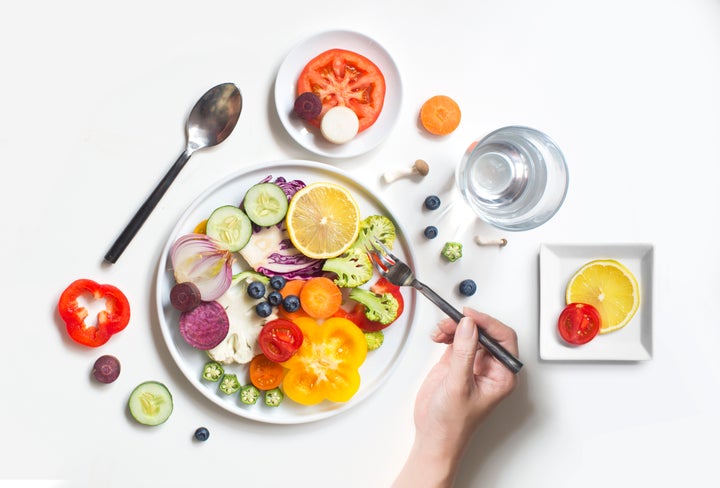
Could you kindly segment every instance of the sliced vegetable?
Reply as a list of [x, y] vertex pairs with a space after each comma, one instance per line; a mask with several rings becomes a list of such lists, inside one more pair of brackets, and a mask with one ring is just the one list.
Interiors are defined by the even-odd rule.
[[301, 180], [291, 180], [289, 181], [282, 177], [278, 177], [273, 180], [271, 175], [262, 180], [262, 183], [268, 182], [272, 182], [281, 188], [285, 193], [289, 201], [293, 197], [295, 193], [307, 185]]
[[284, 224], [277, 226], [261, 227], [253, 233], [247, 245], [239, 252], [245, 261], [256, 271], [267, 276], [280, 275], [289, 280], [299, 278], [304, 279], [322, 274], [322, 260], [309, 258], [294, 247], [289, 237]]
[[277, 185], [273, 183], [259, 183], [249, 188], [244, 197], [243, 202], [243, 207], [249, 219], [254, 223], [260, 226], [272, 226], [282, 221], [287, 211], [288, 205], [288, 200], [283, 190]]
[[378, 322], [383, 325], [388, 325], [394, 321], [398, 316], [398, 300], [389, 292], [377, 293], [361, 288], [353, 288], [349, 294], [349, 298], [366, 306], [365, 315], [370, 322]]
[[[289, 320], [293, 320], [297, 317], [308, 315], [302, 310], [299, 297], [300, 292], [306, 281], [304, 280], [297, 279], [287, 281], [286, 284], [280, 292], [283, 296], [283, 305], [278, 310], [278, 315]], [[285, 301], [288, 300], [295, 302], [290, 298], [294, 296], [297, 298], [297, 308], [292, 307], [287, 309]]]
[[320, 325], [314, 319], [301, 317], [295, 321], [303, 332], [304, 338], [302, 346], [283, 366], [288, 369], [283, 382], [283, 390], [290, 399], [303, 405], [316, 405], [325, 399], [335, 402], [344, 402], [350, 400], [360, 387], [360, 375], [358, 369], [363, 363], [367, 355], [367, 344], [362, 331], [347, 319], [335, 317], [329, 318]]
[[602, 322], [601, 316], [598, 310], [592, 305], [581, 303], [570, 303], [563, 309], [558, 320], [558, 330], [561, 337], [567, 342], [574, 345], [581, 345], [589, 342], [596, 337], [601, 328]]
[[193, 347], [203, 350], [208, 350], [213, 348], [220, 344], [227, 335], [229, 328], [229, 319], [224, 307], [216, 301], [202, 303], [189, 312], [183, 312], [180, 316], [180, 332], [185, 341]]
[[[354, 323], [364, 331], [376, 331], [384, 329], [395, 321], [386, 324], [368, 319], [366, 315], [367, 307], [361, 303], [357, 303], [355, 307], [349, 311], [342, 309], [335, 315], [346, 318]], [[389, 282], [385, 277], [381, 277], [370, 287], [370, 291], [378, 295], [382, 295], [388, 293], [394, 297], [398, 304], [396, 319], [401, 316], [404, 310], [404, 300], [399, 287]]]
[[285, 371], [281, 364], [271, 361], [263, 354], [259, 354], [252, 359], [249, 366], [249, 374], [251, 383], [257, 388], [264, 391], [278, 387], [282, 382]]
[[326, 277], [316, 277], [310, 279], [305, 283], [300, 292], [300, 300], [302, 309], [310, 316], [317, 319], [323, 319], [331, 316], [340, 308], [343, 298], [341, 290], [333, 281]]
[[305, 92], [298, 95], [294, 103], [294, 113], [299, 117], [305, 120], [310, 120], [314, 119], [320, 115], [322, 108], [322, 103], [318, 95], [312, 92]]
[[437, 135], [447, 135], [454, 131], [459, 125], [461, 118], [461, 111], [458, 105], [452, 98], [442, 95], [438, 95], [430, 98], [422, 105], [419, 117], [421, 123], [426, 130], [432, 134]]
[[239, 394], [241, 402], [248, 405], [254, 405], [260, 397], [260, 390], [252, 384], [249, 384], [242, 387]]
[[102, 355], [94, 362], [92, 373], [94, 378], [101, 383], [112, 383], [118, 378], [121, 370], [121, 366], [119, 361], [115, 356], [109, 355]]
[[382, 346], [384, 342], [384, 334], [382, 330], [375, 331], [365, 331], [364, 334], [368, 347], [368, 351], [375, 350]]
[[458, 242], [446, 242], [440, 254], [449, 261], [452, 262], [456, 261], [462, 257], [462, 244]]
[[355, 112], [351, 109], [345, 106], [336, 106], [329, 109], [324, 115], [321, 120], [320, 127], [322, 136], [328, 141], [335, 144], [343, 144], [349, 142], [357, 135], [359, 127], [359, 119]]
[[201, 301], [200, 291], [194, 283], [190, 282], [182, 282], [173, 286], [170, 293], [170, 302], [173, 307], [182, 312], [186, 312], [191, 310], [197, 306]]
[[[63, 291], [58, 302], [58, 311], [60, 316], [65, 323], [67, 332], [73, 340], [85, 346], [96, 347], [103, 345], [115, 334], [121, 331], [128, 325], [130, 318], [130, 307], [128, 299], [119, 289], [114, 286], [106, 284], [100, 284], [88, 279], [80, 279], [73, 282]], [[82, 297], [92, 300], [104, 300], [105, 308], [97, 314], [97, 323], [92, 325], [85, 322], [89, 314], [88, 310], [79, 303]]]
[[263, 353], [270, 360], [276, 362], [283, 362], [289, 359], [297, 350], [301, 345], [303, 341], [302, 331], [295, 323], [289, 320], [279, 318], [267, 322], [263, 327], [258, 338], [258, 342]]
[[132, 392], [128, 401], [128, 407], [131, 414], [135, 420], [144, 425], [153, 426], [159, 425], [165, 422], [169, 417], [173, 410], [173, 401], [172, 396], [165, 385], [156, 381], [147, 381], [138, 385]]
[[176, 283], [191, 282], [198, 287], [202, 300], [209, 301], [215, 300], [229, 288], [232, 280], [232, 266], [233, 260], [232, 253], [226, 249], [221, 248], [213, 239], [204, 234], [186, 234], [177, 239], [170, 251], [170, 257]]
[[381, 215], [371, 215], [361, 220], [358, 236], [354, 246], [363, 250], [367, 250], [371, 246], [378, 240], [388, 248], [392, 250], [396, 237], [396, 229], [394, 224], [388, 217]]
[[283, 402], [284, 396], [280, 388], [274, 388], [265, 392], [265, 405], [272, 407], [277, 407]]
[[226, 374], [222, 378], [218, 387], [220, 391], [228, 395], [232, 394], [240, 390], [241, 386], [236, 374]]
[[216, 361], [210, 361], [205, 364], [203, 368], [202, 374], [202, 378], [208, 381], [215, 382], [220, 380], [224, 374], [224, 369], [222, 365]]
[[336, 276], [333, 281], [337, 286], [347, 288], [353, 288], [362, 285], [370, 280], [373, 275], [373, 265], [366, 251], [359, 247], [354, 246], [338, 257], [327, 259], [322, 267], [323, 271], [334, 273]]
[[218, 208], [213, 211], [208, 219], [206, 226], [206, 234], [220, 243], [226, 249], [232, 252], [240, 251], [248, 242], [252, 233], [252, 223], [244, 211], [238, 207], [230, 205], [226, 205]]

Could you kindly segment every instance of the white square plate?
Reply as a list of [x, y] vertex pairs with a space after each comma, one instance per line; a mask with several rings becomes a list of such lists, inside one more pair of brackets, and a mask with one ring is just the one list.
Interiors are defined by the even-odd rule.
[[[540, 358], [544, 360], [609, 361], [638, 361], [652, 359], [653, 246], [649, 244], [599, 244], [595, 245], [573, 244], [542, 244], [540, 248], [540, 305], [539, 346]], [[587, 344], [574, 346], [563, 341], [557, 330], [557, 320], [565, 305], [565, 292], [568, 281], [579, 268], [587, 262], [596, 259], [615, 259], [625, 265], [636, 277], [639, 284], [641, 301], [637, 313], [627, 325], [621, 329], [607, 334], [599, 335]]]

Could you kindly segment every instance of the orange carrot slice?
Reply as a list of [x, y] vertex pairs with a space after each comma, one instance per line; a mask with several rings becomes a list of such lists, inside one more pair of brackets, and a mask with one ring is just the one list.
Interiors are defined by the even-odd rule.
[[[300, 297], [300, 292], [305, 283], [305, 280], [298, 279], [287, 281], [283, 288], [279, 291], [284, 299], [289, 295], [295, 295]], [[281, 305], [278, 309], [278, 315], [292, 321], [299, 317], [308, 317], [308, 314], [301, 308], [294, 312], [287, 312]]]
[[442, 95], [438, 95], [430, 98], [422, 105], [420, 112], [420, 122], [427, 131], [435, 135], [446, 135], [451, 133], [458, 127], [461, 117], [461, 112], [459, 106], [452, 98]]
[[342, 293], [339, 287], [331, 280], [325, 277], [315, 277], [306, 281], [300, 291], [300, 298], [301, 308], [310, 316], [316, 319], [323, 319], [332, 316], [340, 307], [342, 303]]

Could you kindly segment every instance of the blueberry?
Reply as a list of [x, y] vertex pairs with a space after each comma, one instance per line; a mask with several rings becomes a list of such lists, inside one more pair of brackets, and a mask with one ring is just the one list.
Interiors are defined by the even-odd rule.
[[433, 226], [427, 226], [424, 230], [423, 235], [428, 239], [432, 239], [436, 238], [438, 234], [438, 230], [437, 227]]
[[441, 201], [439, 197], [435, 195], [431, 195], [425, 198], [424, 205], [428, 210], [436, 210], [440, 207]]
[[203, 427], [198, 427], [200, 428], [197, 428], [194, 434], [195, 439], [199, 441], [204, 441], [208, 440], [209, 436], [209, 431], [207, 428]]
[[300, 301], [298, 295], [289, 295], [283, 299], [282, 305], [285, 311], [289, 312], [293, 312], [297, 311], [300, 307]]
[[264, 284], [258, 281], [253, 281], [248, 285], [247, 290], [248, 295], [253, 298], [256, 299], [262, 298], [265, 294], [266, 290]]
[[272, 312], [272, 306], [267, 301], [263, 301], [263, 302], [258, 303], [255, 308], [256, 314], [261, 317], [268, 317]]
[[269, 294], [267, 298], [268, 302], [271, 306], [278, 306], [282, 302], [283, 298], [280, 292], [276, 291], [274, 291]]
[[464, 279], [459, 285], [459, 290], [462, 295], [467, 296], [471, 296], [477, 291], [477, 286], [475, 282], [471, 279]]
[[275, 290], [280, 290], [285, 286], [286, 282], [285, 278], [281, 276], [273, 276], [270, 280], [270, 286]]

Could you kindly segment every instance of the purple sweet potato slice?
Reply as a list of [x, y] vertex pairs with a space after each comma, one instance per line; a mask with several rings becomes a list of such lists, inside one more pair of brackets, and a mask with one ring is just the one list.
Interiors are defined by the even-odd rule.
[[180, 317], [179, 326], [181, 334], [187, 343], [198, 349], [207, 350], [211, 349], [220, 344], [227, 335], [229, 330], [229, 320], [224, 307], [214, 300], [209, 302], [201, 302], [198, 306], [187, 312], [183, 312]]

